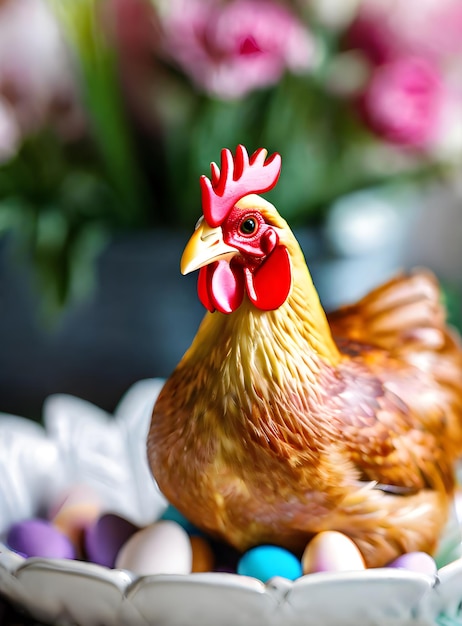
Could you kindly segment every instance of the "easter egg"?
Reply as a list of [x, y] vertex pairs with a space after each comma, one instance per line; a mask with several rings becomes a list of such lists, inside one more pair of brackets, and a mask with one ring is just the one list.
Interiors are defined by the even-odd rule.
[[127, 520], [115, 514], [108, 513], [102, 516], [91, 526], [86, 529], [84, 543], [86, 556], [90, 561], [110, 568], [114, 567], [116, 557], [123, 544], [138, 530], [136, 526]]
[[66, 559], [74, 559], [76, 556], [74, 547], [69, 538], [56, 528], [48, 521], [40, 519], [29, 519], [13, 524], [9, 530], [6, 540], [9, 547], [14, 551], [18, 552], [27, 557], [61, 558]]
[[163, 513], [160, 519], [163, 520], [173, 521], [177, 523], [183, 527], [189, 534], [196, 534], [200, 531], [184, 516], [177, 509], [171, 505], [168, 505], [167, 509]]
[[300, 561], [289, 551], [281, 547], [270, 545], [262, 545], [251, 549], [244, 554], [240, 559], [237, 566], [237, 573], [241, 575], [250, 576], [258, 579], [265, 583], [273, 577], [277, 576], [286, 578], [290, 580], [294, 580], [302, 575], [302, 569]]
[[192, 564], [192, 550], [190, 540], [185, 530], [178, 523], [168, 520], [161, 520], [135, 533], [124, 545], [118, 553], [115, 564], [117, 568], [129, 570], [138, 575], [165, 574], [187, 574], [191, 572]]
[[192, 552], [192, 572], [205, 572], [213, 570], [215, 559], [214, 554], [210, 545], [205, 538], [195, 535], [190, 537]]
[[364, 560], [359, 550], [354, 542], [348, 536], [336, 531], [325, 531], [316, 535], [309, 543], [305, 549], [302, 558], [303, 574], [326, 571], [344, 571], [365, 570], [365, 565]]
[[69, 537], [75, 546], [79, 547], [82, 542], [84, 533], [89, 526], [93, 524], [100, 515], [102, 508], [102, 504], [98, 495], [89, 487], [85, 485], [75, 485], [70, 488], [54, 506], [49, 513], [49, 518], [58, 529]]
[[402, 555], [390, 563], [389, 567], [406, 569], [420, 573], [426, 574], [431, 576], [435, 576], [437, 572], [437, 567], [434, 559], [428, 554], [424, 552], [411, 552]]

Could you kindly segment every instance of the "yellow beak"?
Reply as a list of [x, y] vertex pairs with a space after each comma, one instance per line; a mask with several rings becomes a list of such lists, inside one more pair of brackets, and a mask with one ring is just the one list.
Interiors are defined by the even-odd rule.
[[181, 259], [180, 269], [183, 275], [187, 274], [209, 264], [214, 261], [228, 259], [237, 254], [239, 250], [223, 242], [223, 233], [221, 227], [211, 228], [202, 217], [199, 221], [195, 231], [186, 246]]

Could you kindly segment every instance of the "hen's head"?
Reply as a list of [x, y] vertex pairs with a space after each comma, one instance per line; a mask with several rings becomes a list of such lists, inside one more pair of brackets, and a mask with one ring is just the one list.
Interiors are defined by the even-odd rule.
[[237, 147], [235, 158], [227, 148], [221, 152], [221, 169], [213, 162], [211, 168], [211, 179], [201, 176], [203, 214], [183, 254], [181, 268], [183, 275], [199, 268], [198, 292], [201, 301], [208, 310], [230, 313], [238, 308], [246, 295], [255, 306], [262, 310], [274, 310], [283, 304], [291, 290], [292, 274], [289, 254], [281, 238], [284, 231], [285, 223], [271, 204], [256, 194], [270, 190], [277, 182], [281, 166], [280, 154], [274, 154], [266, 160], [267, 151], [262, 148], [249, 157], [243, 145]]

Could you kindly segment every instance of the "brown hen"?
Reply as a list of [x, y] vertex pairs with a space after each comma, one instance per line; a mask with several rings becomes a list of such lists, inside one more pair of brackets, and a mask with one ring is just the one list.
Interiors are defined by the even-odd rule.
[[431, 273], [422, 271], [393, 279], [358, 302], [326, 317], [297, 241], [288, 226], [272, 205], [256, 194], [273, 187], [279, 174], [278, 154], [265, 161], [266, 151], [259, 151], [250, 158], [240, 146], [233, 161], [230, 151], [222, 151], [221, 171], [212, 163], [212, 181], [202, 177], [204, 215], [184, 252], [181, 266], [184, 273], [200, 268], [199, 294], [208, 311], [192, 344], [162, 390], [154, 408], [148, 441], [148, 453], [153, 475], [166, 498], [197, 526], [243, 551], [257, 544], [277, 544], [300, 553], [313, 535], [325, 530], [342, 531], [358, 545], [368, 566], [382, 566], [402, 553], [419, 550], [433, 553], [445, 523], [454, 487], [454, 464], [462, 449], [462, 353], [458, 338], [446, 326], [437, 283]]

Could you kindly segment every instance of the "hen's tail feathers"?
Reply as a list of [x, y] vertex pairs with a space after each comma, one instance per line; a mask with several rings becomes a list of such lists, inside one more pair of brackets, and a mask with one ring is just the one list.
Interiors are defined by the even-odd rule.
[[426, 270], [417, 270], [408, 275], [400, 275], [374, 290], [354, 305], [344, 307], [329, 316], [333, 334], [342, 344], [344, 341], [366, 343], [387, 350], [390, 354], [432, 372], [439, 380], [456, 385], [460, 388], [462, 368], [462, 349], [457, 333], [446, 326], [446, 314], [437, 280], [433, 274]]

